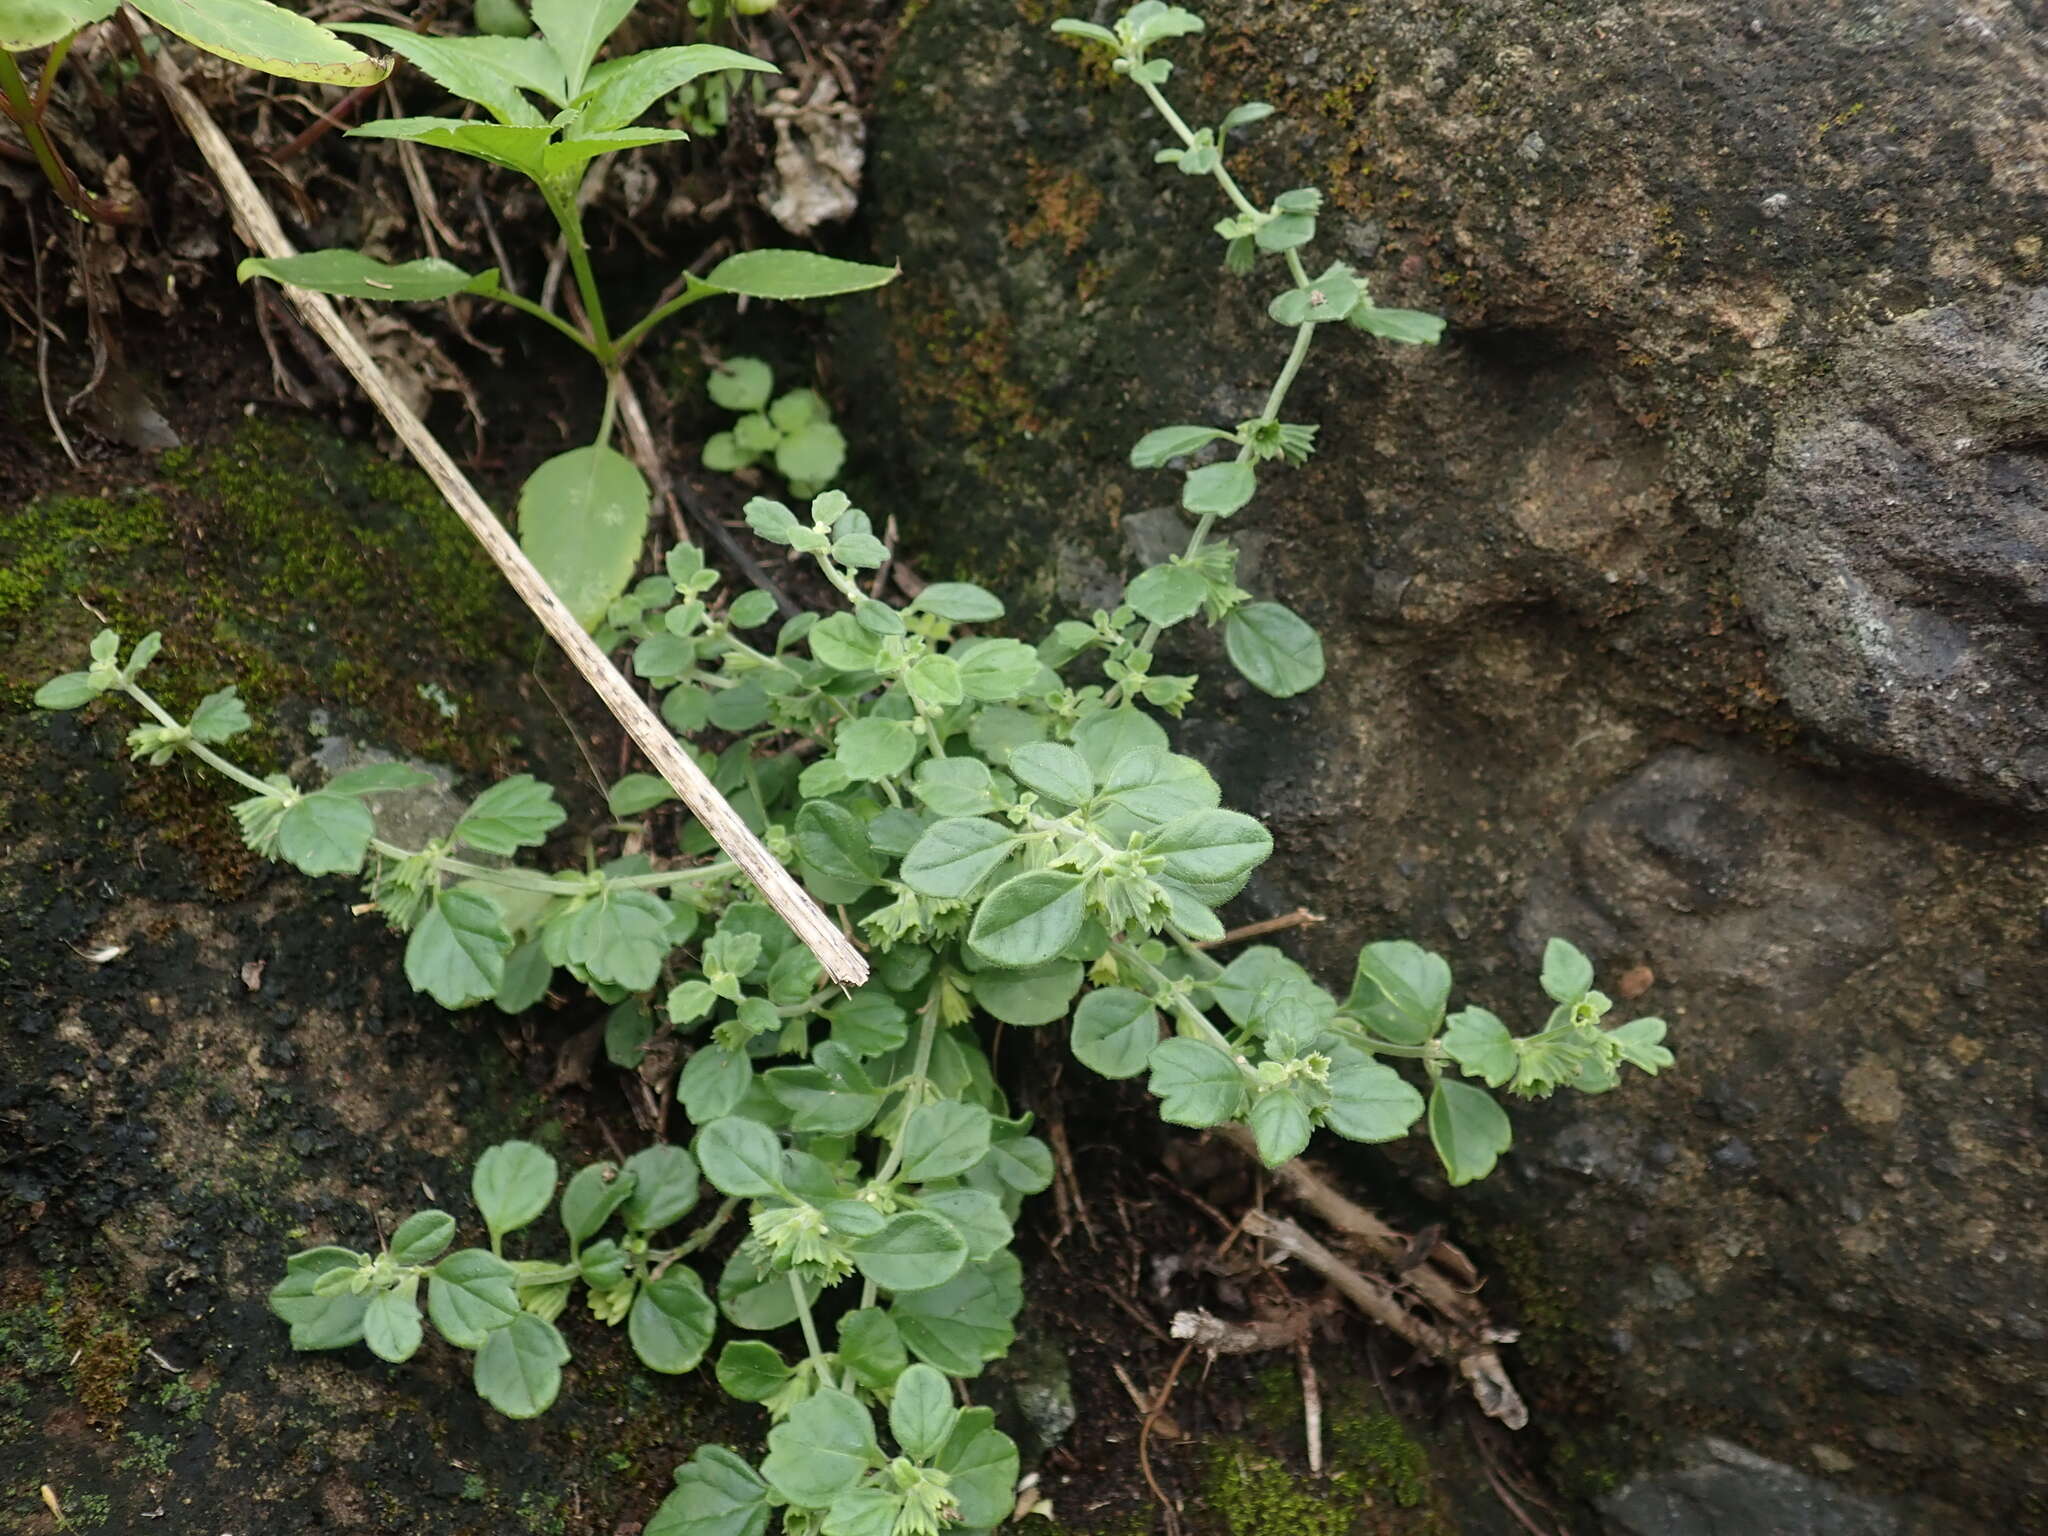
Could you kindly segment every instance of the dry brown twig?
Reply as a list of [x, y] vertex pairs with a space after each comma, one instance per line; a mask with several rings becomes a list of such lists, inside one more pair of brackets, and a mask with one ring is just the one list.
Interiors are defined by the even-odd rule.
[[[869, 977], [868, 962], [748, 828], [656, 714], [621, 675], [552, 590], [424, 423], [400, 400], [359, 337], [325, 296], [291, 289], [291, 301], [375, 403], [391, 427], [532, 612], [690, 810], [816, 956], [829, 977], [843, 985], [858, 986]], [[158, 51], [153, 67], [165, 98], [210, 165], [248, 245], [274, 258], [294, 254], [294, 248], [233, 147], [188, 87], [166, 49]]]
[[1245, 940], [1299, 927], [1320, 924], [1327, 919], [1302, 906], [1292, 912], [1253, 922], [1228, 931], [1214, 939], [1197, 941], [1194, 947], [1203, 950], [1232, 945]]
[[[1436, 1359], [1455, 1364], [1482, 1410], [1511, 1429], [1526, 1426], [1528, 1410], [1508, 1375], [1497, 1346], [1515, 1339], [1515, 1332], [1495, 1325], [1476, 1293], [1481, 1280], [1463, 1251], [1438, 1238], [1419, 1259], [1408, 1237], [1343, 1194], [1306, 1160], [1296, 1158], [1270, 1171], [1281, 1193], [1312, 1211], [1376, 1263], [1397, 1271], [1397, 1280], [1370, 1277], [1311, 1238], [1291, 1221], [1283, 1225], [1306, 1241], [1329, 1267], [1303, 1250], [1291, 1253], [1331, 1282], [1366, 1313]], [[1251, 1132], [1238, 1125], [1223, 1128], [1222, 1137], [1263, 1170]], [[1246, 1219], [1245, 1230], [1290, 1248], [1272, 1237], [1275, 1219], [1259, 1211]], [[1440, 1327], [1417, 1317], [1405, 1301], [1406, 1295], [1421, 1301], [1440, 1321]]]

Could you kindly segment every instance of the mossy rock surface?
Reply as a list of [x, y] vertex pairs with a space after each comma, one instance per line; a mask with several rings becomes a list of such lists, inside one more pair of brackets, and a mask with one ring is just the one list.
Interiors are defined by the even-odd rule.
[[[1560, 1482], [1623, 1519], [1628, 1485], [1689, 1497], [1701, 1445], [1730, 1444], [1780, 1470], [1716, 1469], [1788, 1500], [1868, 1497], [1895, 1528], [1999, 1531], [2048, 1519], [2048, 1463], [2022, 1452], [2048, 1370], [2048, 1252], [2025, 1213], [2038, 1191], [2048, 686], [2044, 680], [2048, 395], [2038, 367], [2048, 308], [2038, 23], [1912, 2], [1865, 13], [1773, 0], [1732, 12], [1502, 0], [1378, 5], [1224, 0], [1202, 37], [1173, 44], [1170, 93], [1195, 124], [1253, 98], [1282, 108], [1234, 151], [1255, 199], [1313, 183], [1329, 194], [1312, 256], [1357, 265], [1381, 302], [1447, 314], [1445, 346], [1401, 349], [1350, 334], [1322, 337], [1284, 414], [1321, 425], [1318, 454], [1233, 520], [1246, 587], [1294, 605], [1322, 630], [1329, 680], [1285, 703], [1237, 683], [1207, 635], [1188, 635], [1163, 660], [1205, 678], [1181, 735], [1275, 831], [1278, 851], [1241, 903], [1246, 920], [1309, 905], [1329, 921], [1291, 941], [1341, 992], [1361, 942], [1410, 935], [1453, 958], [1463, 999], [1533, 1027], [1541, 943], [1562, 933], [1671, 1026], [1679, 1066], [1663, 1080], [1521, 1110], [1519, 1150], [1489, 1184], [1450, 1193], [1414, 1146], [1394, 1150], [1494, 1274], [1487, 1296], [1528, 1329], [1512, 1360]], [[925, 574], [982, 578], [1037, 618], [1087, 612], [1184, 539], [1176, 475], [1129, 470], [1131, 444], [1172, 421], [1230, 426], [1256, 414], [1289, 340], [1264, 314], [1278, 268], [1242, 284], [1221, 273], [1215, 187], [1151, 162], [1167, 132], [1032, 0], [968, 0], [907, 11], [880, 97], [866, 219], [902, 281], [837, 318], [850, 440], [874, 445], [865, 505], [898, 518]]]
[[[648, 1517], [694, 1443], [749, 1433], [707, 1381], [646, 1373], [617, 1333], [576, 1314], [564, 1320], [578, 1357], [552, 1414], [521, 1424], [487, 1409], [469, 1387], [468, 1357], [434, 1341], [406, 1368], [385, 1367], [362, 1350], [296, 1355], [263, 1301], [288, 1252], [328, 1240], [371, 1251], [409, 1210], [437, 1203], [477, 1235], [467, 1167], [484, 1145], [517, 1134], [555, 1148], [566, 1166], [593, 1154], [585, 1111], [541, 1092], [562, 1027], [543, 1015], [518, 1028], [489, 1010], [450, 1016], [404, 982], [399, 938], [348, 911], [355, 889], [250, 859], [226, 814], [233, 789], [178, 764], [157, 770], [127, 762], [118, 704], [51, 716], [25, 702], [44, 677], [75, 666], [101, 614], [130, 638], [160, 628], [165, 650], [144, 679], [175, 710], [234, 680], [260, 724], [233, 752], [258, 771], [292, 767], [332, 735], [455, 769], [469, 789], [520, 768], [571, 786], [569, 737], [531, 681], [539, 634], [420, 476], [299, 422], [254, 420], [158, 462], [109, 460], [79, 478], [40, 466], [58, 492], [0, 512], [0, 1079], [0, 1531], [56, 1530], [40, 1491], [48, 1484], [73, 1529], [217, 1536], [220, 1531], [605, 1532]], [[551, 692], [578, 696], [546, 657]]]

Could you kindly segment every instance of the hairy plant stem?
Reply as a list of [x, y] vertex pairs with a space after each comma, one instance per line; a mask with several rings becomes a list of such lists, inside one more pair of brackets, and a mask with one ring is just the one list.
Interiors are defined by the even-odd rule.
[[[941, 1000], [944, 988], [944, 980], [935, 980], [920, 1013], [920, 1033], [911, 1073], [891, 1087], [903, 1087], [908, 1095], [925, 1082], [940, 1020]], [[903, 1162], [902, 1137], [900, 1132], [880, 1169], [871, 1182], [885, 1186], [893, 1178]], [[874, 1306], [879, 1294], [879, 1287], [873, 1279], [864, 1280], [860, 1307], [864, 1309]]]
[[787, 1275], [810, 1359], [817, 1367], [821, 1381], [829, 1381], [824, 1350], [800, 1276], [793, 1269]]
[[[1266, 399], [1261, 419], [1276, 420], [1305, 360], [1314, 336], [1315, 322], [1298, 325], [1290, 352]], [[1196, 144], [1195, 134], [1156, 86], [1142, 79], [1136, 79], [1150, 104], [1188, 148]], [[1234, 206], [1244, 215], [1258, 218], [1263, 212], [1253, 205], [1223, 165], [1220, 158], [1211, 175]], [[1210, 513], [1199, 516], [1181, 558], [1189, 561], [1205, 546], [1219, 515]], [[1310, 279], [1296, 249], [1283, 252], [1290, 275], [1298, 288], [1309, 288]], [[1149, 656], [1163, 631], [1163, 626], [1149, 622], [1134, 647]], [[1126, 696], [1123, 683], [1117, 683], [1105, 696], [1104, 705], [1112, 708]], [[1250, 443], [1241, 446], [1235, 462], [1249, 462], [1256, 456]]]
[[[593, 895], [612, 890], [654, 889], [680, 883], [726, 879], [740, 872], [737, 863], [730, 860], [628, 876], [552, 876], [521, 869], [478, 864], [442, 853], [434, 855], [435, 872], [548, 895]], [[189, 738], [175, 744], [218, 773], [261, 797], [292, 804], [305, 796], [300, 790], [264, 782], [201, 742]], [[120, 687], [163, 726], [177, 728], [182, 724], [145, 690], [130, 681]], [[371, 839], [370, 849], [384, 858], [401, 862], [420, 857], [428, 849], [406, 849], [380, 838]]]

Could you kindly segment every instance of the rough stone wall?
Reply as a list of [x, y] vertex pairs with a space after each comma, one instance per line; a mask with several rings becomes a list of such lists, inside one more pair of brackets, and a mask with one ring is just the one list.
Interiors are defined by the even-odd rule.
[[[1625, 5], [1519, 0], [1359, 5], [1227, 0], [1168, 87], [1197, 123], [1246, 98], [1282, 107], [1237, 153], [1255, 197], [1314, 181], [1330, 196], [1315, 254], [1367, 270], [1380, 300], [1448, 314], [1443, 348], [1399, 351], [1349, 335], [1320, 343], [1287, 414], [1323, 423], [1320, 454], [1238, 518], [1248, 586], [1296, 605], [1324, 630], [1330, 680], [1294, 702], [1267, 701], [1212, 670], [1185, 736], [1275, 828], [1280, 852], [1246, 899], [1252, 915], [1305, 901], [1332, 919], [1301, 944], [1334, 978], [1362, 940], [1407, 933], [1447, 952], [1476, 1001], [1532, 1020], [1534, 951], [1554, 932], [1654, 981], [1637, 1005], [1669, 1016], [1680, 1067], [1659, 1083], [1527, 1111], [1505, 1174], [1457, 1197], [1458, 1219], [1527, 1323], [1524, 1370], [1557, 1476], [1627, 1531], [1983, 1529], [2028, 1525], [2048, 1509], [2038, 1424], [2048, 1405], [2048, 1238], [2041, 1211], [2048, 705], [2048, 16], [2019, 3]], [[1252, 416], [1286, 345], [1262, 311], [1277, 278], [1238, 284], [1218, 271], [1214, 188], [1150, 163], [1165, 131], [1047, 25], [1059, 12], [1037, 1], [935, 0], [908, 15], [875, 125], [870, 231], [906, 279], [839, 322], [853, 437], [880, 461], [871, 504], [897, 514], [934, 567], [975, 573], [1049, 609], [1091, 604], [1180, 540], [1172, 477], [1128, 471], [1125, 453], [1149, 426]]]

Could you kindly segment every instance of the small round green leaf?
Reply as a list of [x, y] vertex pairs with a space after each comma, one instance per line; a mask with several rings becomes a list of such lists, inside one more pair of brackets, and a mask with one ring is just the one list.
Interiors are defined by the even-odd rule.
[[672, 1264], [656, 1279], [643, 1284], [628, 1315], [628, 1336], [639, 1359], [651, 1369], [666, 1374], [679, 1374], [696, 1368], [715, 1333], [717, 1313], [695, 1272], [683, 1264]]
[[547, 1208], [555, 1192], [559, 1169], [553, 1157], [541, 1148], [525, 1141], [510, 1141], [491, 1146], [479, 1158], [472, 1175], [472, 1196], [491, 1234], [496, 1239], [537, 1219]]

